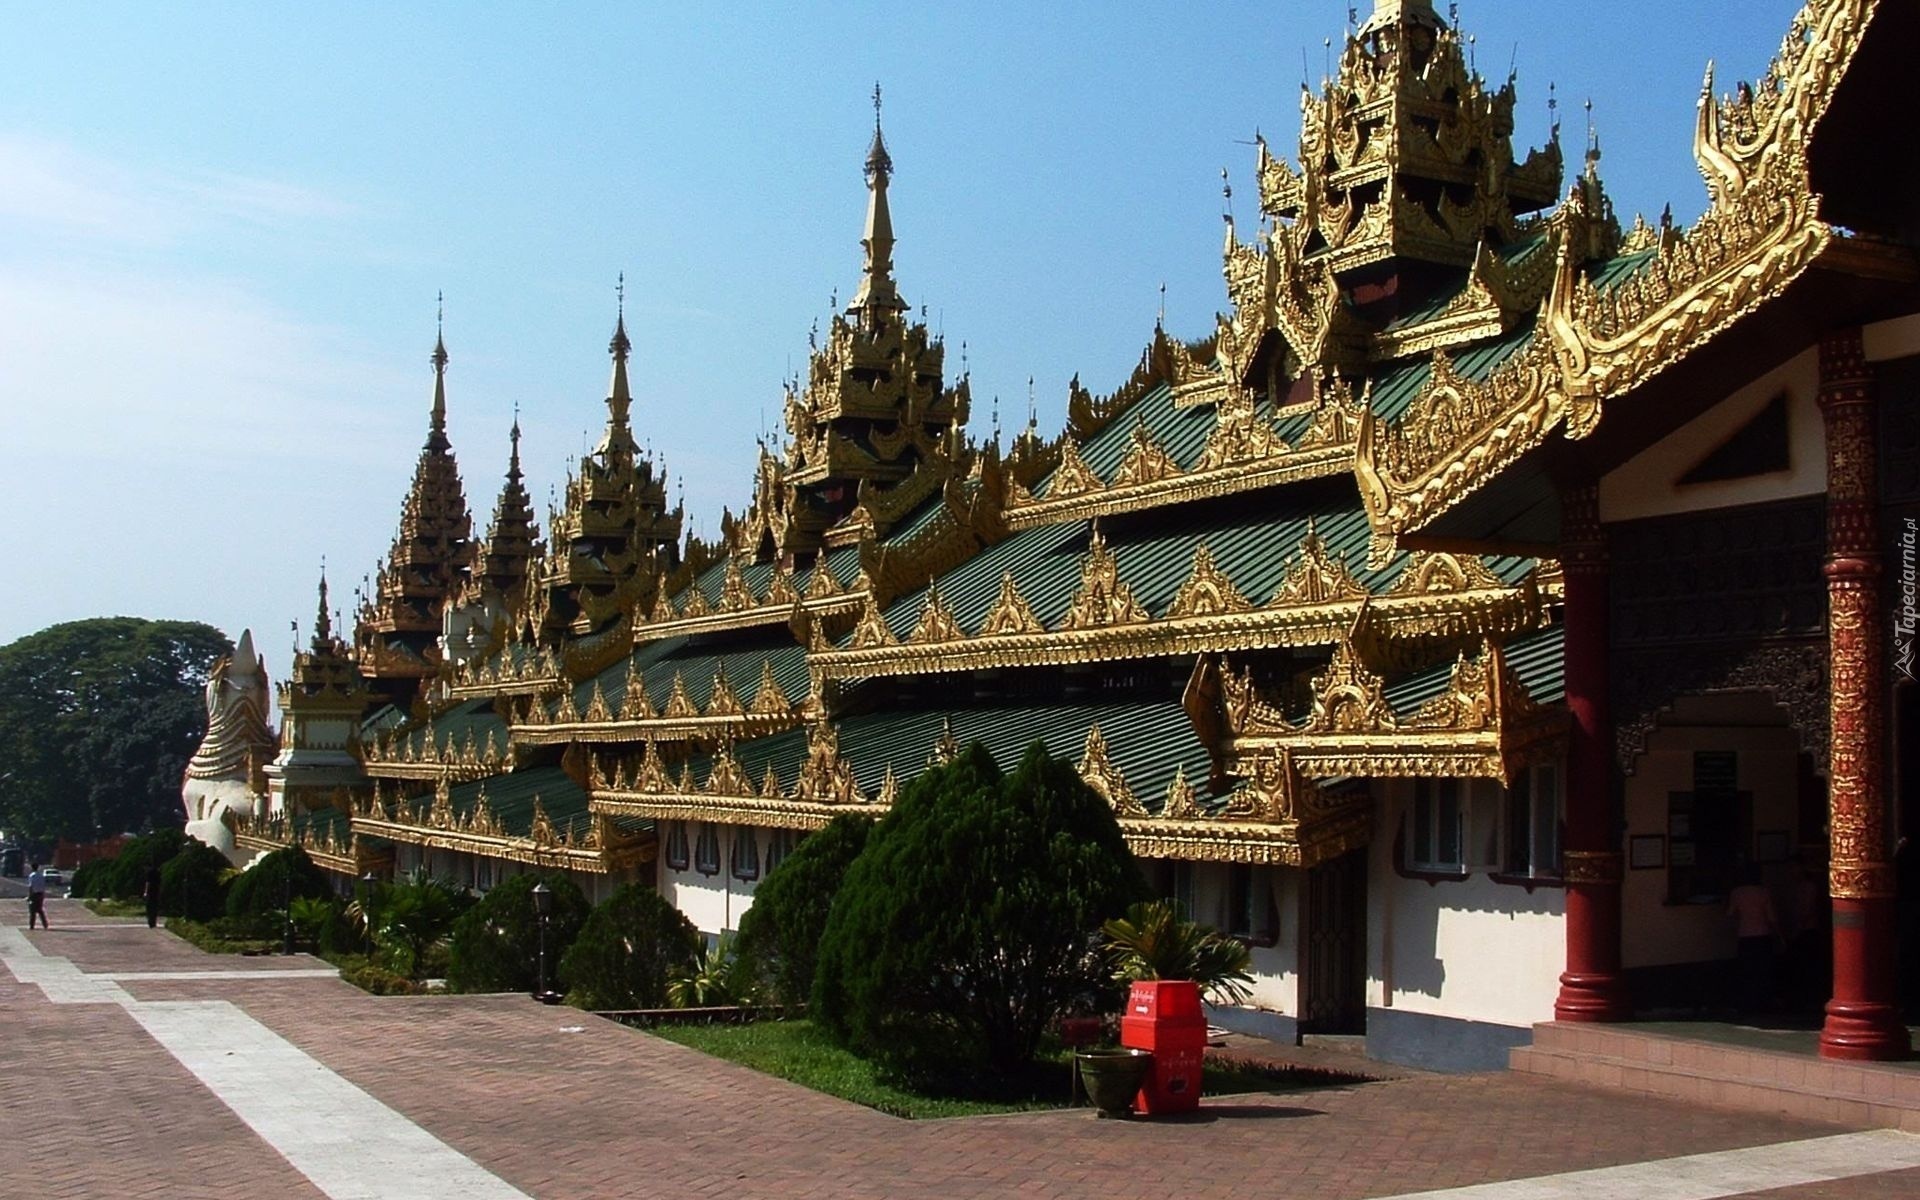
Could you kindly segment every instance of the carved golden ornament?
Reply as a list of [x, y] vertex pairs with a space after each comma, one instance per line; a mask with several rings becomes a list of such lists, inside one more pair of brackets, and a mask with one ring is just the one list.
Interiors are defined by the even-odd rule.
[[1010, 569], [1003, 572], [999, 595], [980, 632], [980, 636], [1005, 636], [1043, 633], [1044, 628], [1035, 616], [1030, 606], [1018, 589]]
[[592, 723], [602, 723], [612, 720], [613, 716], [600, 684], [596, 678], [593, 686], [588, 707], [583, 715], [584, 721]]
[[723, 582], [720, 609], [724, 612], [741, 612], [757, 607], [756, 599], [746, 580], [738, 558], [728, 555]]
[[619, 717], [623, 721], [637, 721], [654, 719], [657, 715], [647, 693], [644, 673], [635, 665], [630, 664]]
[[828, 565], [825, 553], [817, 557], [810, 573], [806, 591], [806, 598], [810, 600], [819, 600], [826, 599], [842, 594], [844, 590]]
[[1269, 602], [1269, 606], [1279, 608], [1322, 605], [1335, 602], [1361, 600], [1369, 595], [1367, 590], [1353, 575], [1344, 562], [1330, 556], [1311, 520], [1299, 546], [1297, 560], [1288, 570]]
[[697, 793], [698, 789], [692, 770], [691, 761], [682, 761], [679, 774], [672, 785], [675, 793], [682, 795], [691, 795]]
[[655, 599], [648, 616], [650, 623], [661, 624], [673, 621], [680, 615], [674, 606], [666, 582], [666, 577], [664, 572], [657, 577]]
[[762, 799], [781, 799], [785, 797], [777, 772], [770, 761], [766, 767], [758, 794]]
[[868, 649], [898, 645], [898, 639], [894, 636], [875, 598], [869, 593], [863, 601], [860, 617], [854, 629], [850, 648], [857, 649]]
[[792, 576], [783, 563], [776, 565], [768, 584], [766, 598], [767, 604], [777, 606], [790, 605], [800, 597], [795, 588]]
[[750, 797], [755, 794], [752, 780], [747, 777], [734, 753], [731, 738], [723, 739], [713, 757], [709, 770], [705, 791], [711, 795], [735, 797]]
[[890, 808], [898, 799], [900, 785], [890, 761], [886, 767], [882, 782], [874, 801], [875, 806]]
[[1148, 618], [1144, 609], [1134, 597], [1130, 587], [1119, 580], [1117, 560], [1096, 525], [1082, 567], [1081, 584], [1065, 615], [1063, 629], [1076, 630], [1145, 622]]
[[450, 828], [454, 826], [456, 818], [451, 799], [451, 781], [448, 775], [442, 774], [436, 782], [428, 817], [429, 823], [436, 828]]
[[920, 617], [907, 641], [916, 644], [934, 644], [959, 640], [967, 636], [943, 601], [936, 585], [928, 584]]
[[1090, 788], [1104, 799], [1119, 817], [1147, 817], [1147, 812], [1127, 784], [1123, 776], [1111, 763], [1104, 736], [1097, 724], [1089, 728], [1082, 756], [1077, 765], [1077, 772]]
[[1100, 489], [1104, 483], [1080, 457], [1078, 444], [1069, 436], [1063, 440], [1060, 461], [1041, 497], [1047, 500], [1064, 499]]
[[952, 762], [959, 756], [961, 749], [953, 731], [950, 718], [943, 715], [940, 732], [927, 759], [927, 766], [932, 767], [941, 766]]
[[1210, 549], [1204, 542], [1195, 547], [1189, 575], [1165, 612], [1164, 620], [1248, 611], [1252, 606], [1227, 575], [1216, 566]]
[[799, 801], [826, 804], [850, 804], [867, 802], [855, 781], [851, 766], [839, 758], [837, 732], [830, 722], [822, 720], [815, 722], [809, 732], [807, 759], [802, 764], [792, 797]]
[[726, 676], [724, 667], [716, 667], [710, 694], [704, 715], [710, 718], [736, 718], [745, 715], [745, 709]]
[[568, 724], [577, 723], [580, 719], [580, 714], [576, 706], [571, 688], [567, 688], [562, 692], [559, 704], [553, 715], [553, 722], [561, 724]]
[[1416, 551], [1393, 586], [1385, 593], [1386, 597], [1450, 595], [1473, 591], [1498, 591], [1507, 587], [1486, 566], [1478, 556], [1436, 552]]
[[791, 702], [775, 678], [770, 660], [763, 659], [761, 675], [749, 713], [759, 716], [783, 716], [789, 713], [792, 707]]
[[1269, 422], [1260, 415], [1244, 392], [1235, 389], [1229, 394], [1234, 398], [1221, 404], [1216, 411], [1216, 423], [1194, 468], [1195, 473], [1235, 466], [1258, 460], [1288, 454], [1292, 448], [1280, 438]]
[[686, 599], [680, 607], [680, 618], [685, 619], [703, 617], [709, 615], [714, 611], [698, 584], [694, 583], [686, 589]]
[[1179, 467], [1141, 423], [1134, 426], [1129, 449], [1110, 484], [1114, 488], [1123, 488], [1161, 481], [1179, 473]]
[[1168, 787], [1161, 814], [1163, 820], [1178, 821], [1201, 819], [1202, 815], [1195, 790], [1186, 777], [1184, 766], [1179, 766], [1173, 779]]
[[1301, 732], [1309, 734], [1391, 732], [1397, 725], [1383, 694], [1384, 680], [1364, 666], [1351, 638], [1344, 638], [1336, 647], [1327, 668], [1312, 679], [1313, 709]]
[[660, 714], [667, 719], [684, 719], [700, 716], [699, 710], [690, 698], [683, 674], [676, 669], [672, 682], [668, 701]]

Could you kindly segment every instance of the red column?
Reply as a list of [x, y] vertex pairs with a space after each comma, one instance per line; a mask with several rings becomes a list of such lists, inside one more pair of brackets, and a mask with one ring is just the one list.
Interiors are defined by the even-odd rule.
[[1820, 402], [1827, 438], [1827, 578], [1829, 602], [1830, 706], [1830, 875], [1834, 958], [1833, 989], [1820, 1039], [1820, 1054], [1832, 1058], [1880, 1060], [1906, 1057], [1910, 1041], [1895, 1004], [1893, 903], [1894, 881], [1886, 844], [1886, 813], [1883, 785], [1884, 703], [1887, 687], [1880, 595], [1881, 563], [1878, 542], [1874, 379], [1864, 355], [1858, 328], [1830, 335], [1820, 346]]
[[1592, 1022], [1625, 1020], [1630, 1014], [1621, 969], [1621, 888], [1623, 865], [1612, 801], [1613, 731], [1608, 702], [1609, 657], [1607, 564], [1604, 533], [1599, 520], [1597, 485], [1562, 493], [1562, 562], [1564, 574], [1564, 660], [1566, 700], [1572, 719], [1567, 777], [1564, 863], [1567, 960], [1554, 1010], [1557, 1020]]

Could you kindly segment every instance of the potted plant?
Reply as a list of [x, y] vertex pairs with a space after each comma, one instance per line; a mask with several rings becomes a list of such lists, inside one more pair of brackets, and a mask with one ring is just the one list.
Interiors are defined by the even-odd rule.
[[1232, 1004], [1251, 995], [1250, 953], [1244, 943], [1182, 917], [1171, 900], [1135, 903], [1123, 917], [1105, 922], [1106, 949], [1117, 980], [1132, 983], [1121, 1025], [1122, 1047], [1148, 1052], [1152, 1058], [1134, 1104], [1144, 1114], [1190, 1111], [1198, 1106], [1207, 1026], [1201, 1006], [1202, 993]]

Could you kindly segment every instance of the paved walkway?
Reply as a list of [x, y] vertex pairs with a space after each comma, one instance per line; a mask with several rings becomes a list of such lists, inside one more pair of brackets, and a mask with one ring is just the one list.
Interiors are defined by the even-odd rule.
[[0, 1071], [9, 1099], [0, 1109], [0, 1176], [37, 1198], [58, 1197], [684, 1197], [1224, 1197], [1401, 1197], [1438, 1191], [1455, 1200], [1822, 1198], [1892, 1200], [1920, 1194], [1920, 1138], [1683, 1106], [1511, 1075], [1433, 1076], [1207, 1103], [1197, 1118], [1178, 1122], [1097, 1122], [1083, 1111], [906, 1123], [719, 1061], [637, 1031], [511, 996], [375, 998], [321, 975], [314, 960], [217, 958], [140, 924], [96, 919], [75, 903], [54, 903], [52, 932], [25, 934], [13, 905], [0, 918]]

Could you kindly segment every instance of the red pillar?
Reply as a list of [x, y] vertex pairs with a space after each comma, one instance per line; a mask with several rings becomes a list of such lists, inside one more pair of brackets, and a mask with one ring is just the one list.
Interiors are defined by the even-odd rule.
[[1567, 777], [1564, 863], [1567, 960], [1555, 1006], [1556, 1020], [1589, 1022], [1625, 1020], [1630, 1014], [1621, 969], [1621, 889], [1623, 865], [1612, 801], [1613, 731], [1608, 701], [1609, 656], [1607, 564], [1604, 533], [1599, 519], [1597, 486], [1588, 485], [1562, 493], [1562, 562], [1564, 574], [1564, 661], [1566, 700], [1572, 719]]
[[1894, 878], [1887, 852], [1883, 754], [1886, 677], [1880, 596], [1881, 563], [1878, 541], [1874, 379], [1864, 355], [1858, 328], [1830, 335], [1820, 346], [1820, 402], [1827, 438], [1827, 577], [1829, 603], [1830, 705], [1830, 875], [1834, 958], [1833, 989], [1820, 1039], [1820, 1054], [1831, 1058], [1881, 1060], [1906, 1057], [1911, 1047], [1894, 999]]

